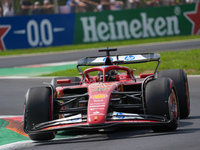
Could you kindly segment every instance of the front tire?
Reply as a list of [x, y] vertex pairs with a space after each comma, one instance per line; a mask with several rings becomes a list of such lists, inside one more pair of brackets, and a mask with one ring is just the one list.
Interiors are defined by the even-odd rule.
[[172, 79], [176, 87], [179, 101], [180, 109], [180, 118], [183, 119], [188, 117], [190, 113], [190, 101], [189, 92], [187, 76], [184, 70], [180, 69], [174, 69], [170, 70], [166, 70], [160, 71], [157, 73], [157, 77], [160, 78], [166, 77]]
[[149, 115], [157, 115], [159, 116], [166, 117], [166, 119], [170, 120], [170, 123], [168, 125], [160, 126], [156, 126], [152, 127], [152, 130], [155, 132], [162, 132], [173, 131], [177, 129], [179, 122], [179, 111], [178, 98], [176, 92], [176, 90], [174, 84], [172, 80], [168, 78], [161, 78], [153, 80], [152, 80], [147, 83], [145, 90], [145, 94], [147, 113]]
[[[40, 123], [52, 120], [53, 119], [51, 115], [51, 89], [47, 87], [33, 87], [28, 90], [25, 97], [25, 103], [24, 122], [24, 128], [25, 132], [27, 132], [31, 130], [34, 126]], [[54, 138], [55, 138], [56, 133], [54, 132], [48, 132], [46, 133], [36, 133], [32, 134], [28, 133], [29, 138], [32, 140], [40, 141], [43, 140], [50, 140]]]

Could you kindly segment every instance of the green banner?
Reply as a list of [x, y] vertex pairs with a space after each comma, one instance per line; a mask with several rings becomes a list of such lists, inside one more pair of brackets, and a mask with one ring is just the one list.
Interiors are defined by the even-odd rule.
[[198, 34], [200, 27], [198, 24], [200, 24], [200, 3], [198, 4], [192, 4], [171, 6], [167, 7], [147, 8], [130, 10], [114, 11], [109, 11], [93, 13], [86, 13], [76, 14], [75, 23], [74, 44], [83, 43], [88, 43], [108, 41], [115, 41], [135, 39], [152, 38], [159, 37], [172, 36], [183, 35]]

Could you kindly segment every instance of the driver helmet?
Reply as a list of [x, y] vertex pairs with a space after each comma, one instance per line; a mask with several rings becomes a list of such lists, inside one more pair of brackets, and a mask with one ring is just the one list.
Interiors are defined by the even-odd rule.
[[116, 81], [116, 77], [117, 73], [116, 70], [110, 70], [108, 73], [108, 78], [107, 76], [106, 81]]

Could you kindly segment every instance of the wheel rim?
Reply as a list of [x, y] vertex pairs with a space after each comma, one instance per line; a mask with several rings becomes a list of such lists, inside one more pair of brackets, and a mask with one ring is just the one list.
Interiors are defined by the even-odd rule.
[[188, 84], [189, 83], [185, 82], [186, 92], [187, 101], [187, 105], [188, 113], [190, 112], [190, 104], [189, 93]]
[[170, 117], [171, 121], [177, 121], [178, 119], [178, 107], [176, 95], [174, 89], [172, 89], [172, 93], [170, 97], [170, 106], [169, 104], [170, 112]]

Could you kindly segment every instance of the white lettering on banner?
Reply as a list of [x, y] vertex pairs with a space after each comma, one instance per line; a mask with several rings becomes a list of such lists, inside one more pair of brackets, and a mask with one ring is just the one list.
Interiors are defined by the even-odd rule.
[[109, 29], [106, 23], [104, 22], [100, 22], [98, 26], [97, 27], [97, 33], [99, 33], [98, 36], [99, 34], [99, 38], [103, 41], [107, 41], [109, 38], [110, 37], [109, 34], [105, 34], [107, 33]]
[[[118, 39], [121, 40], [125, 39], [129, 39], [132, 37], [129, 35], [128, 26], [128, 22], [124, 20], [122, 21], [118, 21], [116, 22], [118, 34]], [[123, 33], [124, 30], [124, 35]]]
[[[82, 17], [81, 20], [83, 24], [84, 37], [83, 42], [97, 42], [98, 40], [96, 33], [96, 27], [95, 23], [96, 17], [87, 17], [89, 18], [85, 17]], [[91, 32], [92, 37], [90, 40], [90, 33]], [[89, 24], [87, 23], [88, 21], [89, 19]]]
[[34, 20], [30, 20], [27, 25], [27, 35], [29, 44], [33, 47], [37, 46], [39, 42], [39, 32], [37, 22]]
[[[167, 23], [167, 31], [168, 31], [167, 35], [172, 35], [175, 33], [176, 35], [180, 34], [180, 31], [178, 27], [178, 20], [176, 16], [171, 16], [173, 17], [166, 17]], [[174, 28], [174, 33], [173, 32], [173, 26]]]
[[131, 21], [130, 24], [130, 28], [129, 26], [131, 34], [134, 38], [140, 38], [142, 36], [142, 32], [138, 30], [141, 30], [141, 26], [142, 28], [140, 21], [135, 19]]
[[134, 38], [138, 39], [139, 38], [147, 38], [152, 37], [169, 35], [169, 36], [173, 35], [177, 35], [180, 34], [179, 25], [178, 19], [177, 16], [170, 16], [164, 17], [158, 16], [160, 17], [154, 18], [148, 17], [146, 13], [142, 12], [140, 15], [141, 19], [133, 19], [129, 22], [126, 20], [115, 20], [114, 16], [112, 15], [108, 15], [107, 20], [108, 18], [108, 22], [104, 21], [96, 22], [96, 16], [85, 17], [81, 17], [80, 19], [83, 27], [83, 42], [94, 42], [112, 40], [110, 41], [117, 40], [121, 40]]
[[166, 33], [166, 29], [164, 28], [166, 24], [165, 20], [161, 17], [158, 17], [155, 22], [155, 30], [157, 34], [157, 35], [162, 36], [164, 36]]
[[114, 22], [114, 17], [111, 15], [108, 16], [109, 23], [110, 31], [111, 37], [110, 35], [110, 40], [116, 40], [117, 39], [115, 30], [115, 26], [113, 20]]
[[147, 33], [150, 33], [150, 37], [155, 37], [156, 35], [153, 30], [152, 25], [154, 21], [154, 19], [152, 18], [148, 18], [147, 20], [147, 16], [146, 13], [141, 13], [142, 20], [143, 30], [143, 37], [145, 38], [149, 37], [149, 34]]
[[27, 24], [27, 33], [28, 43], [33, 47], [35, 47], [39, 45], [42, 46], [43, 44], [47, 46], [51, 45], [53, 41], [53, 32], [51, 22], [47, 19], [43, 19], [40, 24], [40, 28], [35, 20], [30, 20]]
[[[49, 20], [46, 19], [42, 20], [42, 21], [40, 25], [41, 33], [41, 39], [43, 43], [43, 44], [47, 45], [51, 45], [51, 44], [53, 41], [53, 37], [52, 26]], [[47, 32], [45, 35], [45, 26], [47, 28]]]

